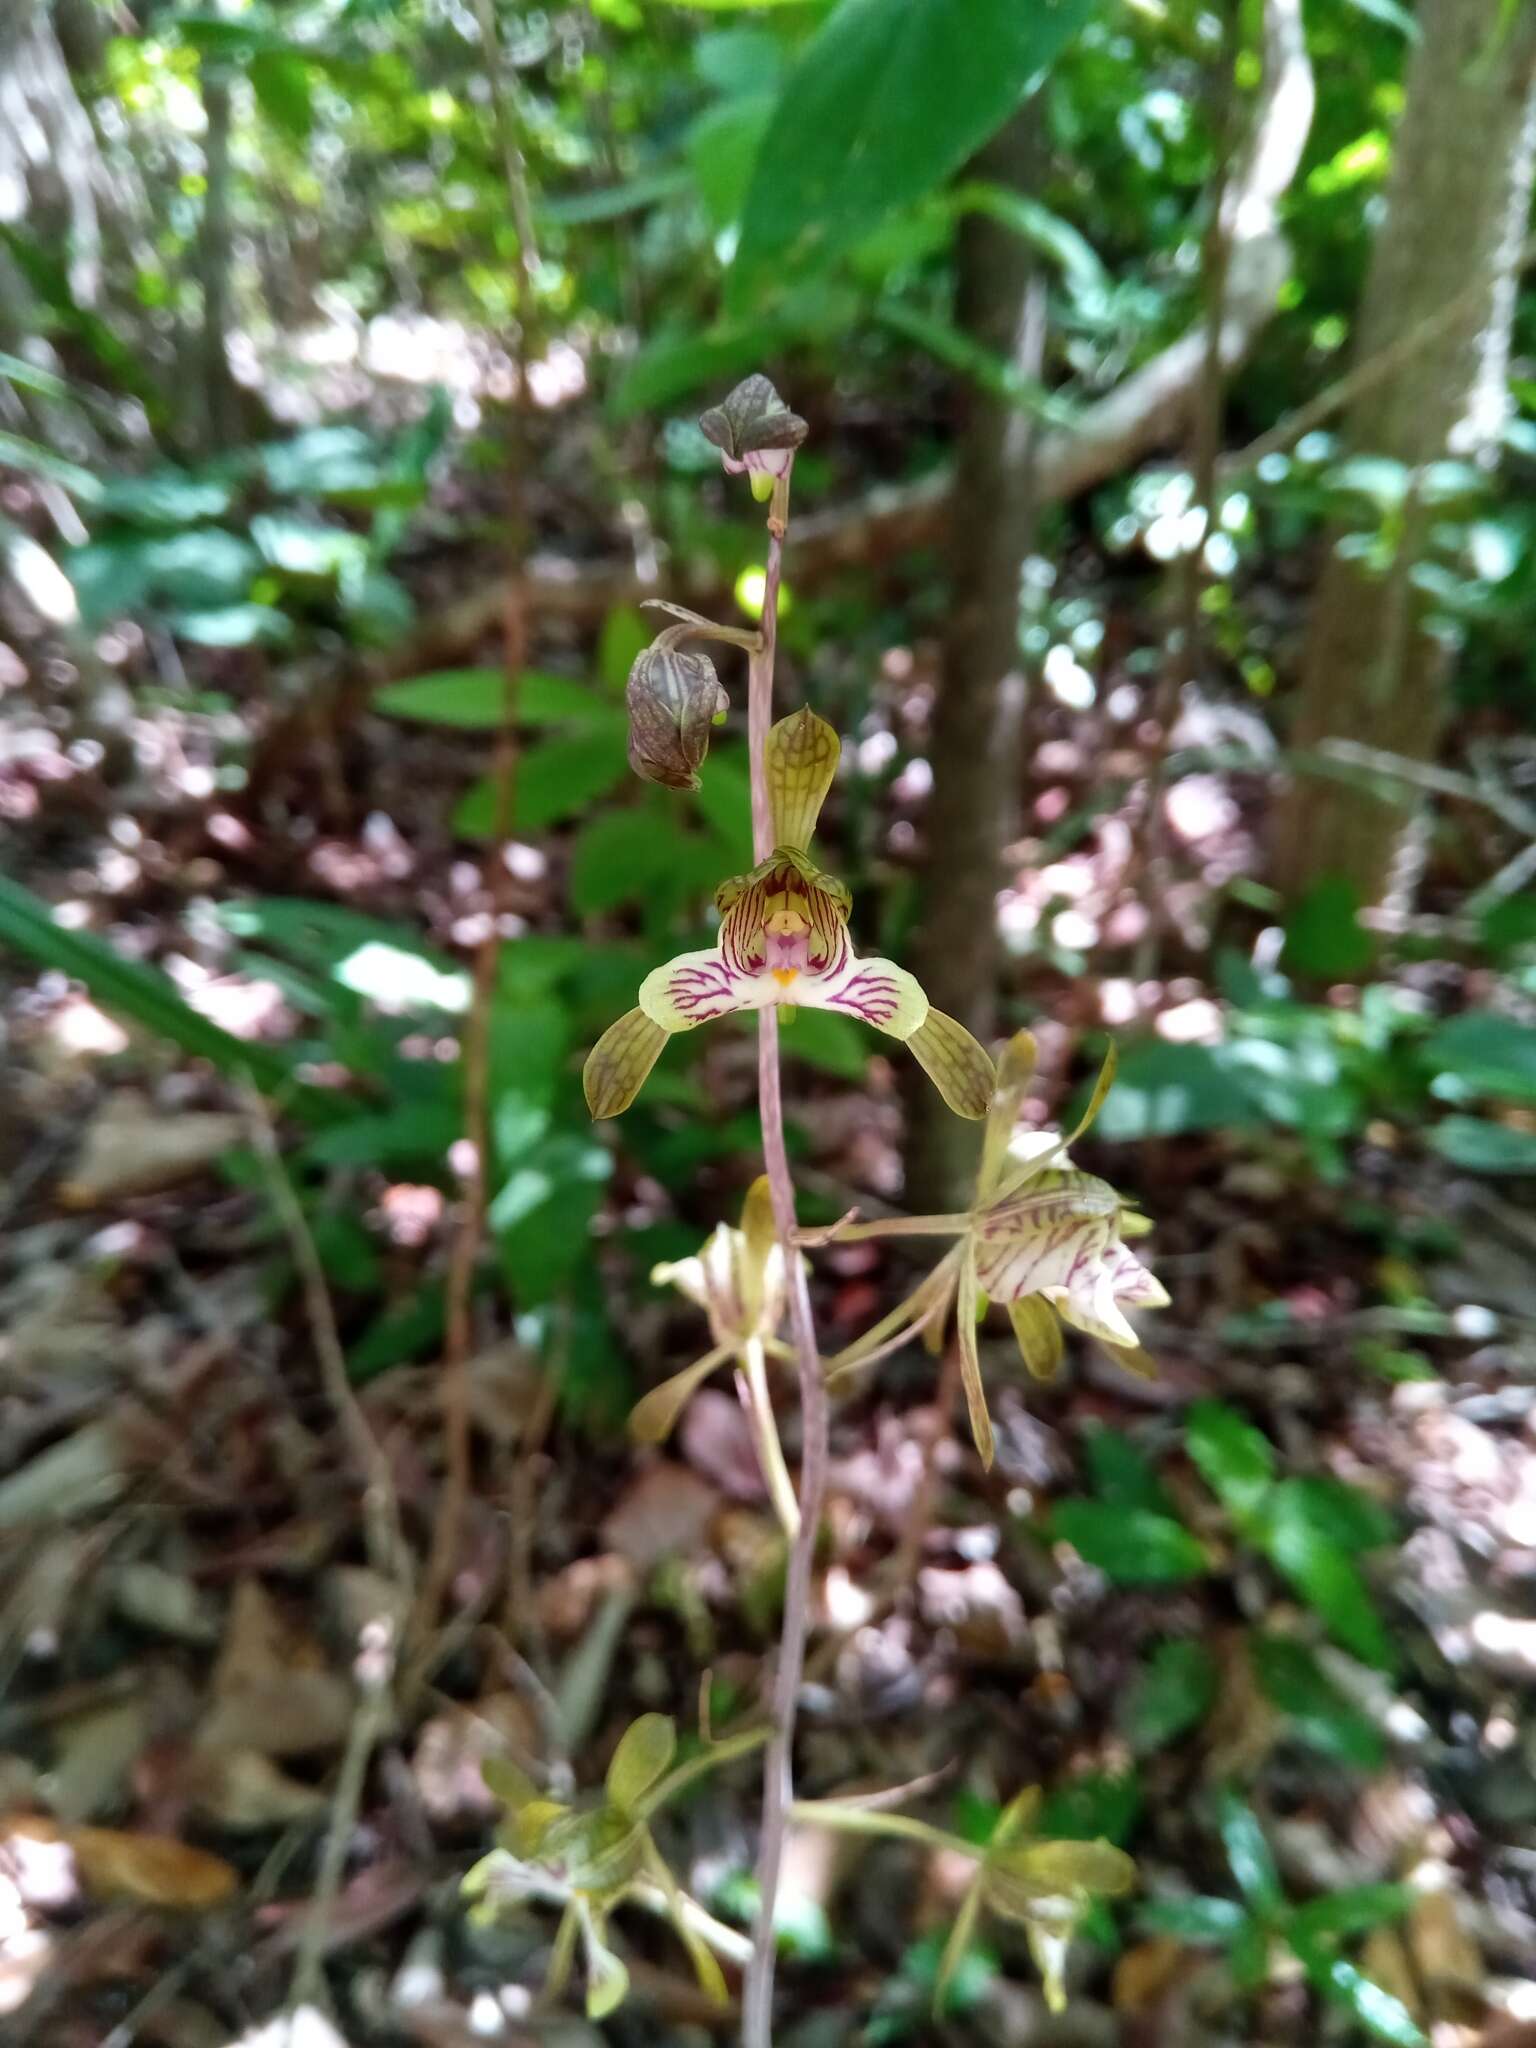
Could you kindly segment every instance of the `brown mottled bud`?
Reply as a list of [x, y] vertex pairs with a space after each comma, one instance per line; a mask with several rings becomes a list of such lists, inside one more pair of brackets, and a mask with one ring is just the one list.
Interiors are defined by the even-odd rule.
[[739, 384], [719, 406], [710, 408], [699, 419], [700, 430], [721, 452], [725, 470], [733, 475], [746, 470], [755, 476], [782, 476], [809, 431], [805, 421], [786, 407], [768, 378], [756, 373]]
[[711, 726], [728, 710], [728, 699], [709, 656], [676, 646], [677, 629], [670, 629], [638, 655], [630, 671], [626, 693], [630, 721], [629, 761], [639, 777], [673, 789], [697, 789], [700, 785], [697, 771], [708, 750]]

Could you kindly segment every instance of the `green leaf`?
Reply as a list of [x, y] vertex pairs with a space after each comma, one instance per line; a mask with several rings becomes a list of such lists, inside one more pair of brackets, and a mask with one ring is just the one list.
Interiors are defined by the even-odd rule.
[[1149, 1933], [1161, 1934], [1194, 1944], [1228, 1945], [1248, 1923], [1250, 1917], [1239, 1903], [1225, 1898], [1203, 1896], [1152, 1901], [1138, 1916], [1139, 1925]]
[[649, 617], [635, 606], [618, 605], [605, 615], [599, 640], [597, 663], [600, 679], [609, 691], [617, 695], [623, 692], [635, 659], [651, 642], [663, 625], [663, 619], [654, 614]]
[[104, 485], [98, 508], [101, 514], [149, 530], [175, 529], [223, 518], [230, 510], [234, 495], [228, 483], [167, 466], [139, 477], [115, 479]]
[[1207, 1553], [1195, 1537], [1174, 1520], [1145, 1510], [1124, 1508], [1094, 1501], [1069, 1501], [1058, 1504], [1048, 1520], [1052, 1540], [1064, 1541], [1118, 1585], [1148, 1585], [1179, 1583], [1201, 1575], [1208, 1566]]
[[743, 307], [764, 273], [828, 255], [944, 182], [1004, 120], [1090, 13], [1090, 0], [966, 0], [843, 0], [800, 53], [779, 95], [747, 197], [731, 280], [733, 301]]
[[[439, 672], [385, 685], [373, 694], [374, 710], [420, 722], [467, 730], [497, 731], [504, 719], [505, 675], [501, 669], [473, 668]], [[568, 724], [623, 730], [623, 711], [590, 686], [563, 676], [528, 671], [517, 679], [516, 718], [520, 725]]]
[[1536, 1174], [1536, 1132], [1465, 1116], [1449, 1116], [1432, 1129], [1429, 1141], [1432, 1148], [1449, 1162], [1470, 1171], [1487, 1174]]
[[1193, 1406], [1186, 1427], [1186, 1447], [1195, 1465], [1229, 1511], [1241, 1521], [1254, 1513], [1274, 1482], [1274, 1449], [1264, 1434], [1223, 1403], [1204, 1399]]
[[1289, 1482], [1277, 1488], [1268, 1506], [1260, 1539], [1263, 1549], [1341, 1645], [1377, 1669], [1391, 1670], [1396, 1660], [1384, 1623], [1349, 1553], [1319, 1526], [1305, 1497], [1298, 1497]]
[[1312, 1941], [1321, 1936], [1345, 1938], [1367, 1933], [1401, 1917], [1411, 1909], [1415, 1895], [1412, 1885], [1383, 1882], [1345, 1888], [1312, 1901], [1294, 1911], [1287, 1931], [1292, 1940]]
[[1074, 1777], [1055, 1787], [1041, 1804], [1032, 1832], [1044, 1838], [1091, 1842], [1102, 1838], [1119, 1845], [1131, 1834], [1141, 1810], [1142, 1793], [1139, 1775], [1133, 1771], [1110, 1772], [1096, 1771]]
[[[594, 732], [543, 740], [523, 751], [517, 763], [512, 820], [513, 830], [532, 834], [578, 813], [615, 786], [627, 770], [622, 734], [615, 732]], [[487, 837], [494, 830], [496, 794], [493, 782], [488, 778], [470, 788], [453, 813], [453, 831], [463, 837]]]
[[1319, 981], [1349, 981], [1368, 971], [1376, 950], [1373, 938], [1359, 923], [1360, 899], [1354, 887], [1342, 877], [1326, 877], [1306, 892], [1287, 919], [1285, 941], [1280, 964], [1284, 972]]
[[775, 105], [774, 95], [765, 92], [727, 101], [705, 110], [691, 126], [685, 144], [693, 182], [713, 227], [718, 231], [729, 227], [740, 217], [762, 141]]
[[1204, 1644], [1191, 1637], [1160, 1642], [1147, 1665], [1124, 1696], [1116, 1719], [1121, 1731], [1137, 1755], [1146, 1755], [1163, 1747], [1206, 1716], [1215, 1698], [1218, 1673], [1213, 1655]]
[[677, 1748], [676, 1726], [670, 1717], [659, 1713], [646, 1713], [630, 1724], [617, 1746], [606, 1776], [605, 1787], [608, 1800], [622, 1811], [632, 1812], [669, 1769]]
[[176, 636], [195, 645], [219, 648], [241, 648], [261, 644], [282, 645], [292, 637], [293, 627], [286, 615], [273, 607], [257, 603], [240, 603], [221, 606], [178, 611], [168, 614], [167, 622]]
[[94, 505], [102, 494], [102, 481], [93, 473], [31, 440], [8, 431], [0, 431], [0, 468], [8, 468], [58, 484], [83, 504]]
[[1327, 1676], [1309, 1647], [1293, 1637], [1256, 1633], [1249, 1639], [1249, 1652], [1259, 1688], [1266, 1698], [1290, 1719], [1299, 1738], [1328, 1755], [1363, 1771], [1378, 1768], [1386, 1754], [1386, 1743], [1377, 1728], [1351, 1704]]
[[1333, 2003], [1351, 2013], [1375, 2038], [1394, 2044], [1394, 2048], [1428, 2048], [1427, 2040], [1404, 2005], [1353, 1965], [1300, 1938], [1293, 1945], [1313, 1985]]
[[[1145, 1040], [1122, 1049], [1115, 1084], [1096, 1123], [1094, 1136], [1100, 1141], [1125, 1142], [1213, 1129], [1227, 1130], [1252, 1125], [1259, 1120], [1251, 1097], [1220, 1056], [1224, 1048], [1171, 1044], [1158, 1040]], [[1075, 1106], [1068, 1119], [1080, 1112]]]
[[801, 1009], [787, 1026], [781, 1025], [781, 1051], [787, 1059], [801, 1059], [818, 1069], [858, 1086], [867, 1078], [870, 1046], [864, 1030], [853, 1019], [831, 1012]]
[[1077, 228], [1038, 201], [1009, 188], [976, 179], [956, 186], [948, 200], [954, 212], [982, 212], [1011, 230], [1059, 265], [1073, 290], [1081, 296], [1109, 295], [1113, 282], [1096, 252]]
[[1391, 1542], [1396, 1534], [1396, 1523], [1391, 1513], [1362, 1490], [1328, 1476], [1311, 1475], [1284, 1480], [1280, 1491], [1286, 1504], [1284, 1511], [1306, 1520], [1345, 1551], [1353, 1553], [1376, 1548]]
[[1285, 1904], [1273, 1856], [1257, 1816], [1232, 1790], [1223, 1788], [1217, 1800], [1218, 1825], [1230, 1868], [1245, 1898], [1256, 1911], [1270, 1917]]
[[569, 881], [571, 905], [583, 917], [614, 910], [622, 904], [644, 900], [668, 868], [674, 838], [649, 807], [607, 810], [584, 825], [573, 842]]
[[1422, 1046], [1423, 1059], [1437, 1072], [1432, 1091], [1443, 1099], [1463, 1102], [1478, 1096], [1493, 1096], [1521, 1102], [1536, 1102], [1536, 1029], [1504, 1014], [1488, 1011], [1468, 1011], [1443, 1023]]
[[310, 69], [303, 57], [292, 50], [267, 50], [253, 56], [248, 67], [248, 75], [256, 101], [272, 125], [297, 143], [307, 141], [312, 130], [314, 113]]
[[1146, 1509], [1161, 1515], [1171, 1514], [1170, 1504], [1149, 1460], [1126, 1433], [1099, 1424], [1084, 1430], [1084, 1452], [1094, 1493], [1109, 1505]]

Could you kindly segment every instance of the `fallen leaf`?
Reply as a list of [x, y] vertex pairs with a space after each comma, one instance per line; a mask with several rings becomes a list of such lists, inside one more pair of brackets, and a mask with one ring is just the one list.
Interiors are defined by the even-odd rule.
[[126, 1091], [110, 1096], [88, 1126], [72, 1170], [57, 1191], [61, 1202], [71, 1208], [94, 1208], [128, 1196], [159, 1191], [206, 1169], [245, 1138], [245, 1125], [238, 1113], [182, 1111], [171, 1117], [151, 1106], [142, 1096]]
[[345, 1741], [355, 1707], [350, 1682], [326, 1668], [323, 1650], [312, 1638], [290, 1625], [257, 1579], [245, 1578], [235, 1588], [222, 1647], [213, 1677], [213, 1702], [197, 1733], [198, 1747], [209, 1750], [249, 1750], [273, 1757], [303, 1755], [338, 1747]]
[[1414, 1900], [1406, 1928], [1407, 1948], [1434, 2019], [1462, 2019], [1480, 2011], [1484, 2003], [1486, 1971], [1482, 1953], [1462, 1918], [1455, 1891], [1449, 1888], [1421, 1891]]
[[667, 1460], [657, 1460], [639, 1474], [601, 1525], [601, 1535], [608, 1547], [622, 1555], [638, 1572], [647, 1573], [667, 1556], [692, 1553], [703, 1546], [718, 1505], [718, 1493], [687, 1468]]
[[86, 1826], [67, 1831], [86, 1888], [101, 1899], [204, 1912], [224, 1903], [238, 1888], [239, 1878], [233, 1867], [221, 1858], [168, 1837]]
[[543, 1632], [558, 1641], [567, 1641], [583, 1633], [598, 1602], [608, 1594], [633, 1585], [634, 1569], [624, 1558], [610, 1552], [576, 1560], [543, 1583], [538, 1592], [538, 1610]]
[[221, 1750], [196, 1753], [187, 1761], [185, 1793], [200, 1814], [213, 1823], [235, 1832], [256, 1831], [319, 1818], [327, 1812], [330, 1804], [322, 1791], [288, 1777], [266, 1756], [252, 1750]]
[[1157, 1936], [1137, 1943], [1123, 1952], [1114, 1966], [1112, 1998], [1115, 2010], [1125, 2013], [1141, 2013], [1158, 2004], [1175, 1982], [1189, 1970], [1193, 1959], [1187, 1946], [1173, 1937]]
[[456, 1705], [423, 1723], [410, 1764], [422, 1805], [429, 1818], [440, 1823], [487, 1815], [499, 1805], [485, 1784], [481, 1768], [487, 1757], [512, 1751], [513, 1755], [538, 1755], [542, 1743], [532, 1711], [517, 1694], [503, 1692], [486, 1696], [472, 1707]]

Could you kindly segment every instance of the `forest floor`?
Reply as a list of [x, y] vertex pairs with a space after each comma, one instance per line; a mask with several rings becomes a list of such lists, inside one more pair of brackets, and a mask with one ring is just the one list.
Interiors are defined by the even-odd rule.
[[[718, 1385], [701, 1392], [667, 1450], [637, 1452], [552, 1408], [545, 1378], [487, 1298], [472, 1376], [476, 1487], [445, 1610], [376, 1730], [354, 1671], [360, 1625], [401, 1602], [366, 1544], [346, 1421], [328, 1390], [326, 1305], [292, 1287], [267, 1185], [220, 1162], [258, 1159], [271, 1127], [230, 1083], [125, 1030], [74, 986], [4, 960], [0, 1324], [0, 2035], [35, 2048], [208, 2048], [260, 2040], [293, 1988], [327, 1987], [342, 2042], [696, 2043], [720, 2031], [666, 1927], [620, 1916], [637, 1999], [603, 2027], [534, 2010], [554, 1917], [536, 1910], [491, 1930], [467, 1920], [458, 1887], [496, 1818], [479, 1762], [505, 1750], [592, 1788], [627, 1722], [657, 1708], [692, 1730], [705, 1668], [719, 1719], [751, 1715], [775, 1631], [783, 1556], [739, 1403]], [[1369, 1935], [1362, 1961], [1441, 2043], [1536, 2043], [1536, 1296], [1531, 1218], [1376, 1118], [1346, 1139], [1330, 1179], [1290, 1130], [1083, 1141], [1079, 1157], [1156, 1218], [1151, 1257], [1173, 1300], [1148, 1334], [1160, 1377], [1145, 1384], [1076, 1349], [1057, 1384], [1029, 1386], [1007, 1336], [982, 1336], [999, 1452], [985, 1475], [966, 1436], [953, 1359], [901, 1352], [838, 1404], [798, 1762], [804, 1795], [930, 1779], [923, 1804], [974, 1829], [1024, 1781], [1052, 1787], [1058, 1831], [1111, 1834], [1135, 1851], [1144, 1895], [1236, 1894], [1208, 1816], [1215, 1787], [1240, 1782], [1263, 1821], [1289, 1899], [1413, 1876], [1412, 1909]], [[289, 750], [251, 804], [218, 788], [227, 714], [172, 695], [134, 715], [131, 783], [111, 785], [46, 717], [28, 746], [13, 660], [3, 776], [13, 873], [170, 968], [201, 1009], [241, 1037], [279, 1042], [297, 1025], [287, 990], [255, 972], [204, 906], [243, 893], [307, 897], [410, 923], [461, 956], [485, 920], [482, 878], [444, 823], [482, 743], [356, 719], [327, 754]], [[1304, 2044], [1350, 2029], [1289, 1964], [1242, 1992], [1209, 1946], [1140, 1926], [1136, 1901], [1077, 1943], [1069, 2012], [1048, 2018], [1018, 1936], [997, 1922], [953, 2019], [928, 2016], [934, 1958], [967, 1873], [894, 1842], [870, 1848], [804, 1829], [790, 1844], [784, 2048], [891, 2042]], [[1051, 836], [1104, 783], [1145, 771], [1134, 690], [1122, 718], [1051, 707], [1039, 732], [1005, 927], [1021, 958], [1012, 994], [1041, 1041], [1038, 1119], [1061, 1116], [1084, 1029], [1154, 1019], [1169, 1044], [1214, 1038], [1223, 1000], [1198, 927], [1227, 882], [1254, 870], [1260, 788], [1217, 770], [1173, 783], [1167, 817], [1179, 873], [1161, 972], [1145, 969], [1148, 910], [1134, 886], [1135, 811], [1107, 806], [1078, 838]], [[1391, 1520], [1360, 1566], [1393, 1643], [1391, 1673], [1340, 1647], [1190, 1462], [1184, 1429], [1193, 1403], [1216, 1398], [1264, 1431], [1287, 1478], [1345, 1481]], [[797, 1073], [788, 1105], [822, 1195], [878, 1203], [899, 1191], [899, 1114], [890, 1070], [874, 1060], [866, 1090]], [[435, 1367], [395, 1365], [360, 1388], [419, 1573], [429, 1545], [443, 1462]], [[727, 1922], [747, 1915], [757, 1772], [739, 1763], [669, 1819], [663, 1841], [682, 1879]], [[391, 1295], [445, 1265], [455, 1216], [446, 1190], [359, 1166], [339, 1175], [335, 1199], [366, 1225]], [[1160, 1584], [1091, 1565], [1051, 1531], [1053, 1508], [1084, 1497], [1185, 1530], [1203, 1561]], [[868, 1244], [817, 1255], [816, 1306], [829, 1343], [845, 1342], [895, 1299], [904, 1258]], [[627, 1275], [626, 1342], [642, 1385], [697, 1356], [698, 1326]], [[513, 868], [519, 913], [533, 930], [561, 927], [559, 836]], [[921, 705], [935, 655], [919, 639], [885, 658], [886, 700]], [[1438, 1013], [1465, 1002], [1470, 971], [1429, 963], [1399, 974]], [[1283, 1708], [1255, 1670], [1297, 1642], [1312, 1653]], [[323, 1923], [308, 1910], [338, 1812], [345, 1864]], [[1169, 1641], [1206, 1645], [1210, 1667], [1149, 1686]], [[343, 1759], [377, 1736], [354, 1823], [345, 1812]], [[922, 795], [911, 777], [882, 798], [896, 828]], [[539, 662], [581, 652], [566, 624]]]

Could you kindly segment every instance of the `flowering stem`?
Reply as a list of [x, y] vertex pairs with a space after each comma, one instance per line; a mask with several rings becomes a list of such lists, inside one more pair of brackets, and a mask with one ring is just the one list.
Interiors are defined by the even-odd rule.
[[[759, 1098], [765, 1161], [777, 1234], [783, 1249], [800, 1389], [802, 1440], [798, 1533], [791, 1547], [771, 1711], [773, 1730], [766, 1758], [757, 1876], [759, 1900], [752, 1955], [743, 1988], [743, 2048], [772, 2048], [772, 2014], [775, 1964], [775, 1909], [792, 1787], [792, 1747], [808, 1627], [814, 1557], [826, 1480], [828, 1409], [804, 1263], [795, 1244], [795, 1199], [784, 1136], [776, 1009], [759, 1012]], [[778, 601], [789, 491], [788, 473], [778, 480], [771, 505], [760, 646], [750, 659], [748, 722], [755, 860], [762, 862], [772, 853], [773, 830], [764, 747], [771, 723]]]
[[798, 1537], [800, 1526], [799, 1509], [774, 1418], [763, 1344], [760, 1339], [749, 1339], [743, 1350], [740, 1362], [748, 1416], [762, 1473], [778, 1518], [791, 1543]]

